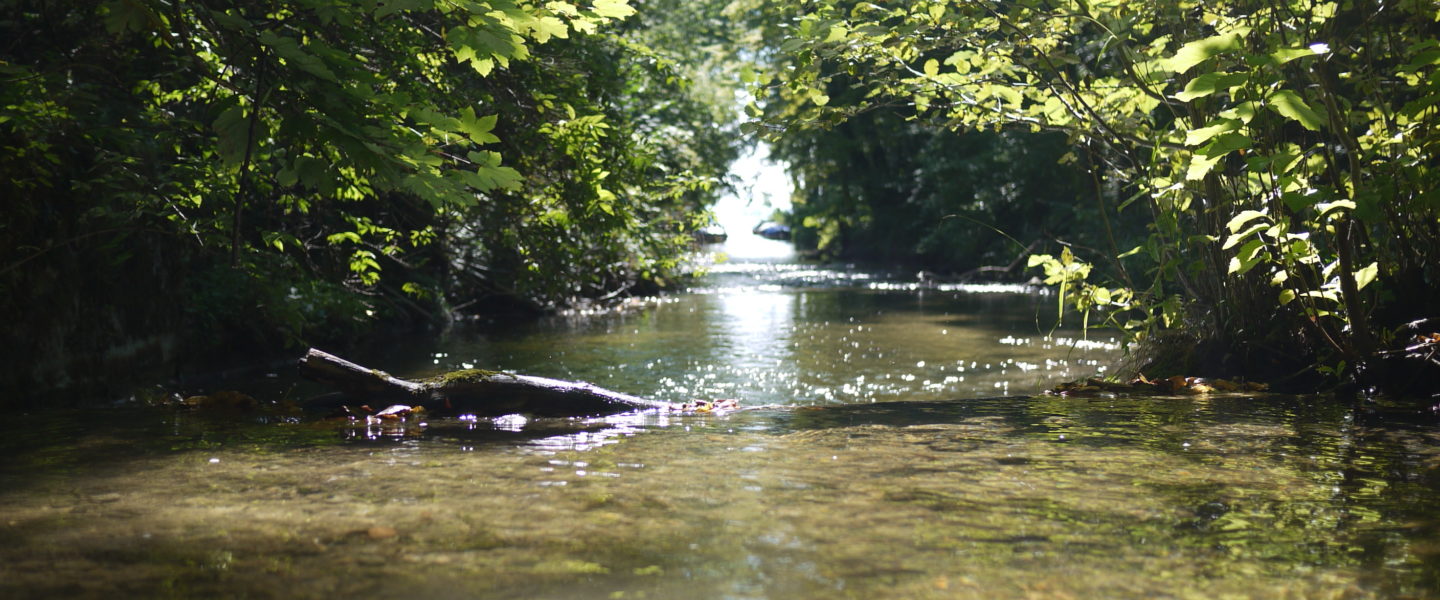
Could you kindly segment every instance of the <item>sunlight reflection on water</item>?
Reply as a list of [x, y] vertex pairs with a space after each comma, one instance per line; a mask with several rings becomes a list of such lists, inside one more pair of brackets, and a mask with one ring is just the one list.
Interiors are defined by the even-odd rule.
[[918, 286], [885, 275], [845, 266], [831, 267], [793, 263], [732, 261], [715, 264], [700, 286], [639, 310], [602, 314], [584, 319], [554, 319], [509, 335], [453, 336], [432, 357], [430, 371], [476, 366], [593, 382], [620, 391], [677, 403], [697, 399], [738, 398], [748, 404], [824, 404], [943, 399], [1037, 392], [1061, 382], [1102, 372], [1121, 349], [1113, 338], [1094, 339], [1073, 328], [1053, 326], [1052, 303], [1027, 286], [981, 285]]

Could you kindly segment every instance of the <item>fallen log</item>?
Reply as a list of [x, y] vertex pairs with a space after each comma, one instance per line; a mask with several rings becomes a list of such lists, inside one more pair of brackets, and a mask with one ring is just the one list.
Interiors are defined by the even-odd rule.
[[424, 407], [427, 412], [439, 414], [474, 414], [478, 416], [499, 416], [518, 413], [543, 417], [597, 416], [649, 409], [675, 409], [670, 403], [646, 399], [604, 389], [591, 384], [477, 369], [456, 371], [419, 381], [397, 378], [383, 371], [362, 366], [325, 352], [311, 348], [299, 362], [300, 373], [305, 377], [334, 387], [342, 392], [344, 398], [323, 400], [324, 404], [340, 407], [346, 403], [406, 404]]

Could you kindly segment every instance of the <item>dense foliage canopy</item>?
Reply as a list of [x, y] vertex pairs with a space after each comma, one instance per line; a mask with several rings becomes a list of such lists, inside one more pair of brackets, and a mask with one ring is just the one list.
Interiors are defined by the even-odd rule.
[[0, 312], [35, 316], [11, 331], [6, 343], [57, 374], [74, 358], [156, 334], [141, 345], [172, 354], [198, 336], [222, 345], [345, 338], [384, 323], [440, 321], [457, 312], [534, 311], [663, 281], [677, 272], [688, 237], [736, 153], [732, 101], [710, 87], [692, 85], [700, 71], [674, 59], [694, 48], [650, 46], [674, 36], [666, 19], [687, 4], [674, 0], [647, 1], [652, 16], [638, 21], [628, 0], [530, 2], [506, 0], [310, 0], [279, 2], [117, 0], [97, 3], [6, 2], [0, 13], [0, 170], [5, 206], [0, 215]]
[[1134, 339], [1188, 337], [1182, 368], [1279, 376], [1316, 368], [1339, 375], [1386, 377], [1418, 321], [1437, 315], [1440, 235], [1436, 117], [1440, 107], [1440, 8], [1426, 0], [1255, 0], [1136, 2], [1124, 0], [703, 1], [661, 0], [303, 0], [296, 2], [111, 0], [97, 3], [8, 2], [0, 11], [0, 169], [5, 206], [0, 216], [0, 311], [27, 316], [4, 343], [36, 359], [25, 379], [64, 372], [80, 356], [97, 363], [150, 351], [172, 359], [186, 348], [343, 339], [374, 330], [377, 324], [440, 322], [462, 313], [532, 312], [663, 283], [678, 272], [686, 245], [737, 151], [736, 88], [749, 84], [748, 131], [766, 137], [799, 184], [794, 220], [802, 241], [842, 256], [911, 262], [957, 271], [1024, 257], [1061, 291], [1061, 309], [1126, 329]]
[[[1105, 180], [1110, 196], [1083, 213], [1119, 241], [1113, 252], [1096, 253], [1071, 245], [1060, 254], [1031, 257], [1080, 310], [1105, 309], [1109, 319], [1141, 336], [1179, 327], [1210, 340], [1223, 369], [1286, 374], [1318, 362], [1333, 373], [1379, 372], [1389, 350], [1406, 344], [1406, 323], [1434, 316], [1440, 308], [1440, 211], [1437, 113], [1440, 94], [1440, 46], [1435, 42], [1440, 10], [1433, 2], [1270, 0], [1132, 2], [1120, 0], [918, 1], [901, 3], [813, 0], [773, 7], [772, 22], [778, 51], [754, 81], [756, 127], [784, 146], [840, 123], [875, 123], [874, 111], [888, 111], [922, 127], [968, 132], [1057, 132], [1066, 136], [1084, 167]], [[1085, 281], [1092, 269], [1079, 259], [1119, 258], [1107, 286]], [[1147, 225], [1139, 235], [1116, 234], [1108, 223], [1139, 212]], [[896, 134], [891, 126], [866, 132], [863, 144]]]

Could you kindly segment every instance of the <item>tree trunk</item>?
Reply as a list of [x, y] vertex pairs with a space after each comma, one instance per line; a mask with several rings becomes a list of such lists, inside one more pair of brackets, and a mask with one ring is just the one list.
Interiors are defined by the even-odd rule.
[[427, 411], [442, 414], [474, 414], [478, 416], [498, 416], [517, 413], [546, 417], [572, 417], [604, 415], [647, 409], [671, 409], [670, 403], [650, 400], [604, 389], [590, 384], [476, 369], [457, 371], [422, 381], [413, 381], [394, 377], [382, 371], [365, 367], [313, 348], [299, 361], [300, 372], [304, 377], [335, 387], [345, 395], [339, 403], [401, 403], [423, 406]]

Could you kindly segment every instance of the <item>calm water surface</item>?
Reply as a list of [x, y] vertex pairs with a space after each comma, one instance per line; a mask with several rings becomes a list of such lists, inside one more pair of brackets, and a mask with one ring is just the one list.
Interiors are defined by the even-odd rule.
[[[224, 413], [138, 407], [8, 416], [0, 435], [0, 598], [96, 597], [365, 598], [1440, 598], [1440, 430], [1428, 416], [1289, 396], [1071, 399], [1029, 395], [1056, 382], [1091, 374], [1119, 351], [1105, 340], [1050, 326], [1053, 296], [955, 287], [916, 289], [908, 279], [752, 258], [719, 264], [706, 287], [621, 314], [571, 315], [500, 334], [463, 333], [362, 358], [395, 374], [421, 374], [470, 365], [592, 381], [615, 390], [670, 400], [736, 397], [751, 409], [720, 415], [624, 415], [595, 420], [446, 419], [389, 428], [341, 425], [273, 411]], [[233, 385], [270, 401], [297, 398], [314, 391], [281, 377]]]

